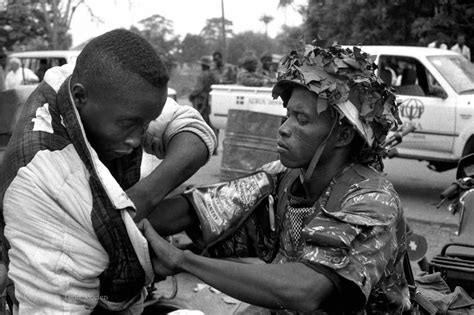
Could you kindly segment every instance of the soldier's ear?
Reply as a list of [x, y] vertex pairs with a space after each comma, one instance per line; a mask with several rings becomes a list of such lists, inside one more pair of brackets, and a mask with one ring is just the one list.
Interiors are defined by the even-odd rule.
[[352, 126], [347, 125], [343, 125], [339, 127], [336, 147], [341, 147], [349, 145], [353, 140], [356, 132]]

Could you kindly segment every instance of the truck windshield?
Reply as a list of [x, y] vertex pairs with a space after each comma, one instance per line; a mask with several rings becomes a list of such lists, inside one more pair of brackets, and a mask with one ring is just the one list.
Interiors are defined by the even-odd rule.
[[474, 65], [468, 61], [462, 56], [450, 55], [445, 56], [433, 56], [427, 57], [430, 61], [441, 74], [448, 82], [458, 94], [474, 94]]

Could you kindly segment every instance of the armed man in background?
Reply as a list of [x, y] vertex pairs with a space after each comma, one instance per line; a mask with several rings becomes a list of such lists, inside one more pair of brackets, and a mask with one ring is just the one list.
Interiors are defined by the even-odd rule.
[[[199, 63], [201, 66], [201, 72], [197, 78], [196, 84], [193, 89], [189, 96], [189, 99], [193, 107], [200, 113], [204, 120], [214, 131], [217, 137], [218, 131], [213, 126], [210, 120], [209, 116], [211, 112], [211, 108], [209, 102], [209, 93], [210, 93], [212, 84], [218, 83], [218, 79], [213, 71], [211, 71], [212, 60], [210, 56], [204, 56], [200, 59]], [[214, 150], [213, 154], [216, 154], [217, 150]]]
[[219, 51], [215, 51], [212, 56], [213, 58], [214, 66], [212, 70], [218, 78], [218, 84], [235, 84], [236, 82], [237, 70], [236, 66], [229, 63], [224, 63], [222, 53]]
[[257, 58], [253, 52], [246, 52], [239, 62], [241, 67], [237, 75], [237, 84], [245, 86], [254, 86], [256, 87], [271, 86], [272, 82], [271, 78], [262, 74], [257, 72], [258, 62]]

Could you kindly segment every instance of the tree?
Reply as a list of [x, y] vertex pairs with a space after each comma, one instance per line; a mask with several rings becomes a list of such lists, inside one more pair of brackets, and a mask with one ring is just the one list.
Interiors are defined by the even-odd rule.
[[180, 45], [180, 53], [181, 61], [186, 62], [192, 62], [197, 60], [204, 55], [210, 54], [209, 48], [206, 43], [203, 37], [198, 35], [191, 34], [187, 33]]
[[227, 61], [231, 63], [237, 64], [239, 60], [242, 56], [243, 52], [247, 51], [251, 51], [255, 52], [258, 57], [265, 51], [276, 52], [278, 48], [275, 41], [261, 33], [257, 33], [250, 31], [246, 32], [238, 33], [232, 38], [230, 40], [226, 51]]
[[434, 38], [438, 32], [445, 34], [447, 44], [454, 44], [458, 33], [466, 33], [467, 46], [473, 47], [474, 43], [474, 2], [466, 0], [462, 1], [458, 0], [459, 1], [438, 1], [432, 4], [431, 7], [433, 14], [426, 16], [416, 18], [412, 24], [411, 29], [413, 36], [419, 37], [424, 46], [435, 39]]
[[0, 45], [9, 51], [14, 50], [15, 45], [22, 45], [26, 46], [31, 39], [36, 38], [44, 39], [46, 35], [46, 31], [41, 18], [41, 13], [36, 10], [28, 11], [22, 6], [8, 5], [4, 11], [0, 12], [0, 37]]
[[307, 38], [312, 39], [318, 37], [344, 44], [397, 44], [406, 45], [418, 43], [418, 39], [411, 30], [413, 22], [418, 18], [434, 16], [433, 9], [437, 2], [422, 0], [401, 0], [395, 1], [383, 0], [379, 1], [375, 0], [326, 1], [318, 0], [309, 0], [304, 26]]
[[87, 7], [92, 18], [99, 20], [98, 18], [93, 15], [85, 0], [9, 0], [8, 2], [7, 11], [12, 10], [21, 10], [23, 15], [36, 17], [41, 26], [40, 29], [44, 29], [44, 39], [48, 49], [68, 49], [72, 42], [70, 34], [68, 34], [72, 20], [77, 8], [82, 5]]
[[287, 26], [282, 26], [282, 32], [276, 36], [276, 41], [278, 44], [278, 51], [285, 53], [298, 49], [301, 45], [301, 42], [304, 41], [304, 32], [302, 28], [297, 26], [293, 27]]
[[277, 8], [283, 8], [284, 12], [284, 26], [286, 26], [287, 20], [287, 7], [292, 5], [294, 1], [295, 0], [279, 0], [279, 3]]
[[[23, 17], [20, 23], [15, 25], [15, 30], [23, 35], [10, 36], [13, 41], [16, 37], [16, 43], [28, 45], [28, 41], [35, 43], [41, 43], [39, 48], [50, 49], [68, 49], [71, 45], [72, 39], [69, 33], [71, 22], [78, 7], [83, 6], [87, 8], [92, 20], [101, 21], [93, 13], [86, 0], [7, 0], [7, 9], [5, 14], [8, 21], [15, 21], [15, 16], [19, 15]], [[34, 25], [35, 31], [31, 32], [27, 28]]]
[[155, 14], [138, 22], [142, 26], [142, 30], [132, 26], [131, 30], [139, 34], [149, 41], [156, 51], [163, 59], [170, 71], [173, 67], [176, 59], [175, 56], [179, 51], [179, 36], [174, 35], [173, 22], [158, 14]]
[[[220, 49], [221, 38], [223, 38], [222, 33], [222, 18], [220, 17], [213, 18], [207, 19], [206, 24], [202, 30], [201, 30], [200, 34], [205, 40], [207, 45], [213, 49], [211, 50], [216, 50]], [[229, 20], [225, 19], [225, 28], [226, 38], [231, 38], [234, 34], [232, 30], [233, 22]]]
[[265, 25], [265, 35], [268, 36], [268, 24], [272, 21], [273, 21], [274, 18], [271, 16], [267, 15], [263, 15], [260, 19], [260, 21], [264, 23]]

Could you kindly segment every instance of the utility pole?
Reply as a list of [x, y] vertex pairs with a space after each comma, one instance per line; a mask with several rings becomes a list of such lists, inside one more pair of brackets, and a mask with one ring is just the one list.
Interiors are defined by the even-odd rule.
[[223, 55], [225, 54], [226, 48], [226, 35], [225, 22], [224, 5], [224, 0], [221, 0], [222, 21], [222, 48], [221, 50]]

